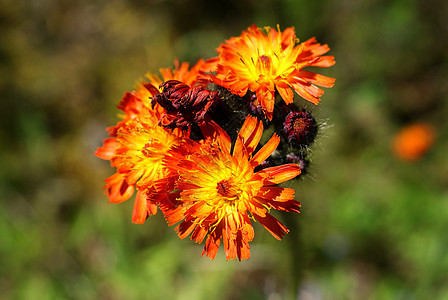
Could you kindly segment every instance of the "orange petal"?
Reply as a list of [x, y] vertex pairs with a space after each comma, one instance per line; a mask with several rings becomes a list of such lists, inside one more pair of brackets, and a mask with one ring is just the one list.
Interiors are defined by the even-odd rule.
[[283, 211], [300, 213], [301, 203], [294, 200], [294, 189], [285, 188], [277, 187], [262, 187], [259, 192], [255, 198], [255, 200], [264, 205], [270, 208], [274, 208], [274, 209]]
[[252, 133], [253, 128], [255, 128], [257, 124], [258, 120], [256, 117], [252, 117], [251, 115], [247, 116], [238, 134], [235, 144], [233, 148], [233, 155], [241, 155], [244, 144], [245, 139]]
[[322, 57], [318, 57], [307, 64], [309, 65], [307, 66], [322, 67], [330, 67], [334, 65], [336, 63], [334, 59], [334, 56], [320, 56]]
[[255, 155], [250, 161], [251, 165], [254, 167], [258, 166], [261, 163], [267, 159], [277, 147], [280, 141], [280, 137], [278, 135], [274, 134], [271, 138]]
[[163, 210], [163, 213], [167, 222], [169, 226], [171, 226], [179, 222], [183, 219], [185, 218], [184, 211], [185, 210], [184, 207], [180, 206], [175, 207], [171, 207], [168, 209], [164, 209], [163, 205], [161, 205], [161, 209]]
[[230, 226], [229, 225], [226, 221], [225, 226], [225, 230], [223, 230], [223, 238], [226, 260], [232, 260], [237, 258], [236, 239], [236, 234], [230, 230], [232, 229], [228, 227]]
[[239, 134], [244, 138], [242, 139], [247, 140], [249, 137], [258, 126], [258, 122], [259, 124], [260, 122], [257, 118], [250, 115], [248, 115], [245, 120], [239, 132]]
[[[238, 135], [242, 145], [243, 145], [243, 150], [246, 157], [250, 156], [252, 154], [259, 142], [263, 133], [263, 127], [262, 122], [255, 118], [258, 121], [255, 123], [255, 127], [249, 128], [249, 131], [246, 131], [244, 137], [240, 132]], [[237, 147], [235, 151], [234, 149], [234, 153], [236, 153], [240, 150]]]
[[199, 244], [202, 243], [203, 239], [204, 239], [208, 232], [205, 228], [199, 225], [198, 225], [193, 232], [191, 238], [191, 240], [193, 240], [197, 243]]
[[212, 259], [212, 260], [215, 258], [218, 251], [222, 235], [223, 227], [223, 225], [221, 221], [216, 227], [208, 236], [202, 253], [202, 257], [206, 252], [206, 256]]
[[179, 238], [182, 239], [186, 237], [192, 232], [196, 225], [193, 220], [189, 219], [191, 220], [185, 220], [176, 227], [175, 229], [178, 233]]
[[256, 95], [257, 99], [262, 107], [268, 120], [272, 120], [275, 101], [275, 89], [269, 90], [263, 87], [256, 90]]
[[307, 100], [316, 105], [320, 102], [320, 98], [319, 97], [323, 95], [324, 91], [315, 86], [310, 83], [304, 81], [302, 82], [296, 81], [295, 83], [291, 82], [291, 85], [296, 92], [302, 97]]
[[98, 148], [95, 152], [94, 154], [98, 157], [105, 160], [109, 160], [115, 155], [115, 151], [120, 147], [120, 143], [117, 142], [115, 138], [108, 138], [103, 141], [103, 146]]
[[129, 185], [124, 176], [119, 173], [116, 173], [105, 180], [107, 184], [103, 188], [107, 189], [106, 193], [109, 198], [109, 203], [119, 203], [128, 200], [132, 195], [134, 191], [134, 185]]
[[305, 71], [300, 71], [296, 73], [295, 72], [294, 76], [305, 80], [313, 84], [315, 84], [324, 87], [333, 87], [336, 79], [322, 75], [311, 72]]
[[249, 217], [247, 213], [243, 213], [245, 214], [242, 214], [242, 223], [243, 237], [245, 241], [249, 242], [253, 240], [254, 238], [254, 230]]
[[313, 37], [299, 45], [304, 47], [301, 53], [298, 58], [299, 61], [308, 60], [309, 60], [315, 57], [320, 56], [328, 52], [330, 49], [327, 44], [322, 45], [318, 43], [315, 37]]
[[128, 173], [126, 178], [129, 183], [130, 184], [134, 184], [141, 178], [145, 171], [144, 169], [133, 169]]
[[263, 125], [261, 121], [258, 121], [255, 128], [252, 129], [253, 131], [249, 137], [245, 138], [245, 145], [248, 152], [248, 155], [251, 155], [255, 149], [258, 145], [263, 133]]
[[147, 218], [148, 214], [146, 200], [146, 195], [143, 191], [138, 191], [137, 194], [136, 198], [134, 202], [134, 205], [132, 217], [132, 222], [136, 224], [143, 224]]
[[262, 122], [255, 117], [248, 115], [245, 120], [245, 121], [240, 130], [238, 136], [242, 138], [237, 139], [234, 147], [233, 154], [236, 155], [240, 154], [243, 150], [243, 145], [247, 150], [249, 156], [253, 152], [255, 148], [258, 144], [263, 132], [263, 127]]
[[289, 231], [286, 226], [281, 223], [275, 218], [269, 214], [267, 214], [263, 217], [264, 216], [259, 216], [256, 214], [254, 214], [255, 219], [263, 225], [276, 239], [281, 240]]
[[[189, 207], [186, 212], [186, 215], [188, 215], [196, 217], [204, 218], [213, 212], [213, 207], [207, 205], [205, 201], [198, 201]], [[182, 191], [181, 194], [184, 195], [185, 191]]]
[[267, 212], [267, 208], [264, 206], [262, 205], [264, 204], [258, 201], [250, 201], [250, 203], [248, 206], [248, 210], [249, 210], [251, 214], [256, 214], [260, 216], [265, 216]]
[[244, 232], [245, 231], [241, 230], [237, 233], [236, 242], [236, 248], [237, 252], [238, 260], [245, 260], [250, 258], [250, 251], [249, 242], [245, 240], [244, 236]]
[[264, 185], [268, 185], [277, 184], [291, 179], [297, 176], [301, 173], [300, 167], [298, 165], [294, 164], [287, 164], [279, 166], [264, 169], [256, 173], [260, 175], [266, 174], [269, 176], [263, 181]]
[[158, 204], [157, 204], [165, 193], [157, 193], [154, 187], [152, 187], [149, 192], [145, 192], [146, 198], [146, 204], [148, 216], [151, 215], [155, 215], [157, 212]]
[[200, 125], [201, 130], [205, 138], [211, 138], [212, 140], [216, 140], [221, 148], [222, 148], [224, 152], [229, 153], [230, 153], [231, 145], [231, 141], [229, 135], [218, 125], [214, 122], [213, 121], [209, 123], [208, 122], [202, 125]]
[[293, 103], [293, 99], [294, 95], [289, 85], [286, 83], [282, 81], [276, 81], [276, 87], [279, 94], [286, 104], [290, 104]]

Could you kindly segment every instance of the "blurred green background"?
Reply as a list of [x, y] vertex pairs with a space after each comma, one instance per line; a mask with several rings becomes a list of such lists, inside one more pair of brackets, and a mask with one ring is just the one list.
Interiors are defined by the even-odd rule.
[[[0, 112], [0, 299], [372, 299], [448, 299], [448, 158], [447, 154], [448, 2], [440, 0], [285, 1], [275, 0], [224, 1], [124, 0], [0, 0], [0, 88], [2, 108]], [[322, 74], [337, 78], [335, 87], [327, 90], [315, 113], [325, 125], [315, 145], [309, 175], [293, 183], [303, 214], [275, 214], [292, 230], [280, 243], [257, 223], [255, 239], [251, 244], [251, 260], [226, 262], [221, 248], [215, 261], [200, 257], [203, 246], [188, 240], [179, 240], [173, 230], [166, 225], [160, 213], [141, 226], [131, 224], [132, 201], [110, 206], [102, 190], [103, 180], [115, 171], [105, 162], [92, 155], [107, 134], [105, 128], [117, 122], [117, 103], [147, 71], [157, 72], [160, 67], [172, 67], [175, 58], [193, 63], [198, 59], [216, 56], [215, 48], [227, 38], [238, 35], [253, 22], [259, 26], [295, 26], [298, 38], [305, 40], [314, 36], [322, 43], [328, 43], [337, 62], [333, 68], [318, 70]], [[415, 121], [426, 121], [437, 129], [437, 140], [433, 148], [419, 161], [413, 163], [398, 161], [389, 150], [392, 137], [402, 126]]]

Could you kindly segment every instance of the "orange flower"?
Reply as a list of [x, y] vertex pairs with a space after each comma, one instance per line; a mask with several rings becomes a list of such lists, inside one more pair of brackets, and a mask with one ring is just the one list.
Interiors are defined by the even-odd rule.
[[[299, 213], [300, 203], [294, 200], [294, 189], [271, 186], [293, 178], [300, 174], [300, 167], [294, 163], [265, 169], [256, 173], [253, 169], [266, 159], [278, 146], [280, 139], [276, 134], [254, 155], [252, 155], [263, 133], [263, 123], [254, 117], [248, 116], [238, 134], [237, 140], [232, 150], [229, 136], [215, 123], [209, 123], [201, 126], [206, 141], [200, 143], [187, 139], [185, 143], [173, 148], [169, 151], [164, 160], [167, 167], [178, 172], [178, 176], [175, 189], [180, 191], [178, 206], [164, 212], [169, 225], [182, 221], [176, 228], [180, 238], [184, 238], [191, 233], [191, 239], [200, 244], [207, 237], [203, 253], [212, 259], [216, 256], [221, 240], [223, 241], [226, 259], [246, 259], [250, 257], [249, 243], [254, 237], [254, 231], [250, 219], [254, 219], [261, 223], [274, 237], [280, 240], [289, 230], [269, 213], [271, 208], [279, 210]], [[158, 183], [165, 184], [169, 181], [165, 179]]]
[[160, 106], [156, 106], [156, 111], [146, 107], [141, 107], [140, 114], [136, 115], [135, 119], [128, 120], [116, 129], [116, 137], [112, 138], [106, 139], [103, 146], [98, 149], [96, 153], [100, 158], [109, 159], [112, 166], [117, 168], [117, 173], [106, 179], [106, 192], [109, 197], [111, 203], [118, 203], [128, 199], [133, 195], [134, 186], [138, 191], [135, 201], [132, 222], [142, 224], [146, 220], [147, 216], [157, 213], [157, 204], [160, 200], [153, 184], [157, 180], [169, 175], [169, 170], [163, 167], [162, 162], [163, 157], [169, 148], [177, 143], [183, 134], [181, 130], [176, 129], [172, 131], [165, 130], [163, 127], [158, 126], [158, 120], [161, 115]]
[[117, 172], [106, 180], [105, 189], [111, 203], [119, 203], [127, 200], [133, 195], [135, 187], [138, 191], [134, 204], [132, 222], [142, 224], [148, 216], [157, 213], [157, 204], [160, 200], [151, 183], [167, 175], [168, 171], [161, 164], [163, 156], [167, 150], [183, 133], [178, 130], [168, 132], [157, 124], [164, 111], [159, 105], [151, 109], [150, 98], [154, 93], [139, 85], [137, 91], [125, 94], [118, 106], [125, 114], [121, 116], [122, 120], [115, 126], [108, 128], [111, 137], [105, 140], [102, 147], [97, 148], [95, 155], [103, 159], [111, 161], [111, 165], [117, 168]]
[[[184, 62], [180, 65], [178, 60], [174, 60], [175, 67], [174, 71], [168, 68], [162, 68], [159, 70], [162, 75], [163, 81], [174, 80], [182, 81], [183, 83], [191, 86], [195, 84], [199, 80], [208, 80], [210, 76], [205, 73], [215, 70], [218, 61], [217, 57], [206, 61], [200, 59], [189, 71], [189, 63]], [[159, 85], [162, 83], [160, 81]]]
[[137, 85], [136, 90], [131, 93], [127, 92], [117, 106], [124, 114], [119, 116], [123, 119], [114, 126], [107, 128], [111, 137], [103, 141], [103, 146], [98, 148], [95, 155], [103, 159], [111, 161], [111, 165], [117, 168], [117, 172], [106, 180], [105, 189], [111, 203], [119, 203], [127, 200], [134, 194], [134, 189], [138, 190], [134, 205], [132, 220], [135, 223], [143, 224], [148, 216], [156, 213], [158, 203], [165, 209], [171, 207], [170, 203], [162, 203], [169, 200], [170, 195], [161, 190], [156, 189], [153, 182], [169, 175], [169, 170], [163, 167], [162, 162], [163, 157], [169, 148], [177, 143], [186, 133], [178, 129], [171, 131], [158, 126], [158, 122], [166, 112], [159, 104], [151, 108], [151, 98], [160, 92], [159, 87], [163, 81], [174, 79], [182, 81], [189, 84], [193, 84], [208, 77], [204, 74], [216, 66], [217, 59], [207, 61], [199, 60], [197, 64], [189, 70], [189, 63], [180, 63], [176, 59], [174, 71], [168, 68], [159, 69], [163, 80], [153, 74], [148, 73], [146, 77], [150, 79], [148, 83], [141, 82]]
[[270, 28], [266, 28], [267, 34], [253, 24], [238, 37], [233, 37], [218, 47], [220, 61], [217, 68], [217, 73], [214, 80], [216, 84], [223, 86], [241, 97], [249, 90], [256, 93], [257, 101], [262, 107], [268, 119], [271, 120], [275, 101], [275, 91], [276, 89], [287, 105], [293, 102], [293, 94], [291, 87], [301, 96], [312, 103], [317, 104], [324, 93], [317, 85], [324, 87], [333, 87], [335, 79], [303, 70], [306, 66], [323, 67], [329, 67], [335, 64], [334, 56], [320, 56], [329, 51], [329, 46], [318, 44], [314, 38], [297, 45], [297, 39], [293, 28], [287, 28], [284, 32]]
[[429, 149], [433, 145], [435, 138], [435, 133], [434, 129], [431, 125], [424, 123], [418, 123], [409, 125], [400, 130], [395, 136], [393, 140], [392, 147], [394, 154], [399, 158], [406, 161], [415, 161], [420, 159]]

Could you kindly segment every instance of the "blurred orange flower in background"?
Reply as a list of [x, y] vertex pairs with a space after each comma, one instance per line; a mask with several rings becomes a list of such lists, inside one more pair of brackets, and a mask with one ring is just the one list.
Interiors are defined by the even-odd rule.
[[408, 125], [402, 128], [394, 137], [392, 143], [392, 150], [395, 156], [400, 159], [406, 161], [416, 161], [423, 157], [432, 146], [435, 140], [435, 131], [434, 127], [426, 123], [413, 123], [415, 124]]

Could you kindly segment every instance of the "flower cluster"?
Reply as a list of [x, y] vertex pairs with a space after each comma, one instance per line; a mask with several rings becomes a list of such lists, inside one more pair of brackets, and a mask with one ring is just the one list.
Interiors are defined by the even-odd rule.
[[[253, 221], [257, 221], [279, 240], [288, 232], [287, 228], [270, 214], [271, 209], [299, 213], [300, 205], [294, 198], [294, 190], [276, 185], [304, 174], [309, 163], [307, 156], [319, 127], [309, 110], [301, 109], [293, 102], [293, 90], [310, 102], [317, 104], [324, 92], [316, 86], [331, 87], [335, 79], [303, 70], [307, 66], [328, 67], [335, 63], [333, 56], [321, 56], [330, 50], [327, 45], [319, 45], [314, 38], [299, 44], [292, 27], [282, 31], [269, 28], [263, 30], [253, 25], [237, 37], [233, 37], [218, 47], [218, 57], [200, 61], [190, 68], [189, 64], [176, 62], [174, 69], [160, 69], [161, 76], [149, 74], [144, 82], [138, 83], [134, 91], [126, 93], [117, 106], [123, 113], [119, 122], [114, 126], [108, 128], [109, 136], [95, 152], [97, 156], [110, 162], [117, 172], [106, 179], [105, 190], [110, 202], [117, 203], [129, 200], [136, 190], [132, 219], [134, 223], [142, 224], [160, 209], [169, 225], [178, 224], [175, 228], [180, 238], [190, 237], [197, 243], [206, 242], [202, 254], [214, 259], [222, 241], [226, 259], [246, 259], [250, 257], [249, 243], [254, 237]], [[275, 132], [270, 138], [263, 138], [264, 128], [272, 126]]]

